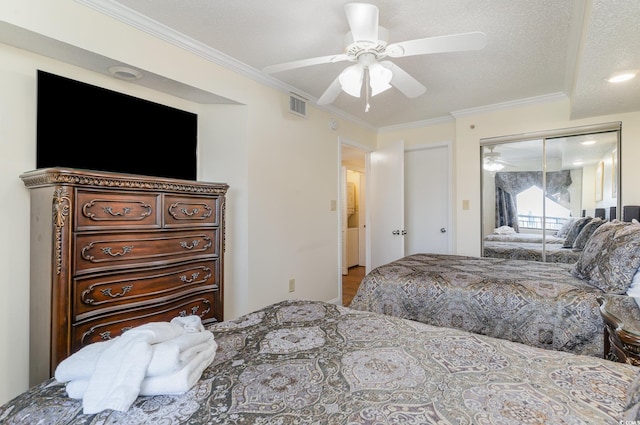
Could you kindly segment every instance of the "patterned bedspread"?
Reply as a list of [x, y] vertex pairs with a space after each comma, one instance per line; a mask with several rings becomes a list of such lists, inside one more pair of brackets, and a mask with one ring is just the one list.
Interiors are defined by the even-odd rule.
[[640, 369], [598, 358], [540, 349], [483, 336], [317, 302], [289, 301], [273, 305], [235, 320], [212, 326], [219, 348], [213, 363], [203, 374], [197, 385], [184, 395], [140, 397], [127, 412], [105, 411], [94, 416], [81, 415], [81, 402], [66, 398], [64, 386], [52, 380], [35, 387], [0, 408], [0, 423], [7, 424], [175, 424], [437, 424], [477, 425], [500, 424], [619, 424], [627, 391]]
[[[489, 257], [536, 261], [542, 261], [542, 243], [531, 242], [495, 241], [484, 241], [484, 256]], [[576, 262], [580, 255], [580, 251], [574, 251], [570, 248], [563, 248], [561, 244], [553, 243], [547, 243], [545, 247], [545, 261], [552, 263], [563, 263], [572, 264]]]
[[469, 257], [456, 255], [416, 254], [376, 268], [365, 276], [350, 306], [355, 309], [371, 311], [418, 321], [438, 326], [456, 328], [539, 347], [596, 356], [603, 356], [603, 323], [596, 298], [602, 291], [572, 276], [569, 271], [572, 265], [505, 259]]

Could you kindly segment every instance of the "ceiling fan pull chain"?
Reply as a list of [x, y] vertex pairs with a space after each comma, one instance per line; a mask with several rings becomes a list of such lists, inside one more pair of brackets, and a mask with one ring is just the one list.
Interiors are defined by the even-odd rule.
[[370, 94], [371, 90], [370, 83], [370, 79], [369, 68], [365, 66], [364, 72], [364, 76], [365, 96], [366, 105], [365, 108], [365, 112], [368, 112], [370, 108]]

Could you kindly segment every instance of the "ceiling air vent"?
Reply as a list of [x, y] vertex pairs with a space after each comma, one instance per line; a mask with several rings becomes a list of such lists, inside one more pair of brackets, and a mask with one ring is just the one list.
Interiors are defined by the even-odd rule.
[[289, 112], [297, 115], [302, 117], [306, 117], [306, 99], [296, 95], [292, 94], [291, 93], [289, 101]]

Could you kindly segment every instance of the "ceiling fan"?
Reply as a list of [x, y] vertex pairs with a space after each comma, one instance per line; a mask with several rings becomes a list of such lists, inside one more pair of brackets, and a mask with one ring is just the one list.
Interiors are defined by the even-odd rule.
[[348, 3], [344, 8], [351, 31], [345, 35], [345, 53], [301, 60], [266, 67], [262, 70], [269, 74], [308, 66], [345, 61], [356, 62], [340, 73], [318, 100], [318, 104], [330, 104], [336, 99], [341, 90], [352, 96], [359, 98], [364, 88], [366, 103], [365, 111], [369, 110], [369, 99], [393, 86], [406, 96], [412, 98], [420, 96], [426, 91], [426, 87], [401, 68], [388, 60], [382, 61], [385, 57], [395, 58], [436, 53], [482, 49], [486, 44], [486, 35], [480, 32], [473, 32], [417, 39], [402, 42], [387, 44], [389, 33], [387, 29], [378, 25], [379, 11], [377, 6], [364, 3]]
[[495, 146], [488, 146], [489, 152], [484, 152], [483, 157], [483, 169], [484, 169], [490, 172], [496, 172], [501, 170], [506, 166], [505, 162], [501, 158], [501, 152], [494, 152]]

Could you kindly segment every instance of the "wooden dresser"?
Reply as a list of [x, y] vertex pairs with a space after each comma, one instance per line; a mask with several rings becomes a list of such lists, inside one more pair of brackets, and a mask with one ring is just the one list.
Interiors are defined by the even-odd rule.
[[31, 194], [30, 385], [36, 384], [51, 376], [59, 362], [86, 344], [116, 337], [129, 328], [153, 321], [169, 321], [172, 317], [197, 314], [205, 324], [223, 320], [223, 268], [225, 196], [228, 186], [221, 184], [62, 168], [48, 168], [25, 173], [20, 176]]

